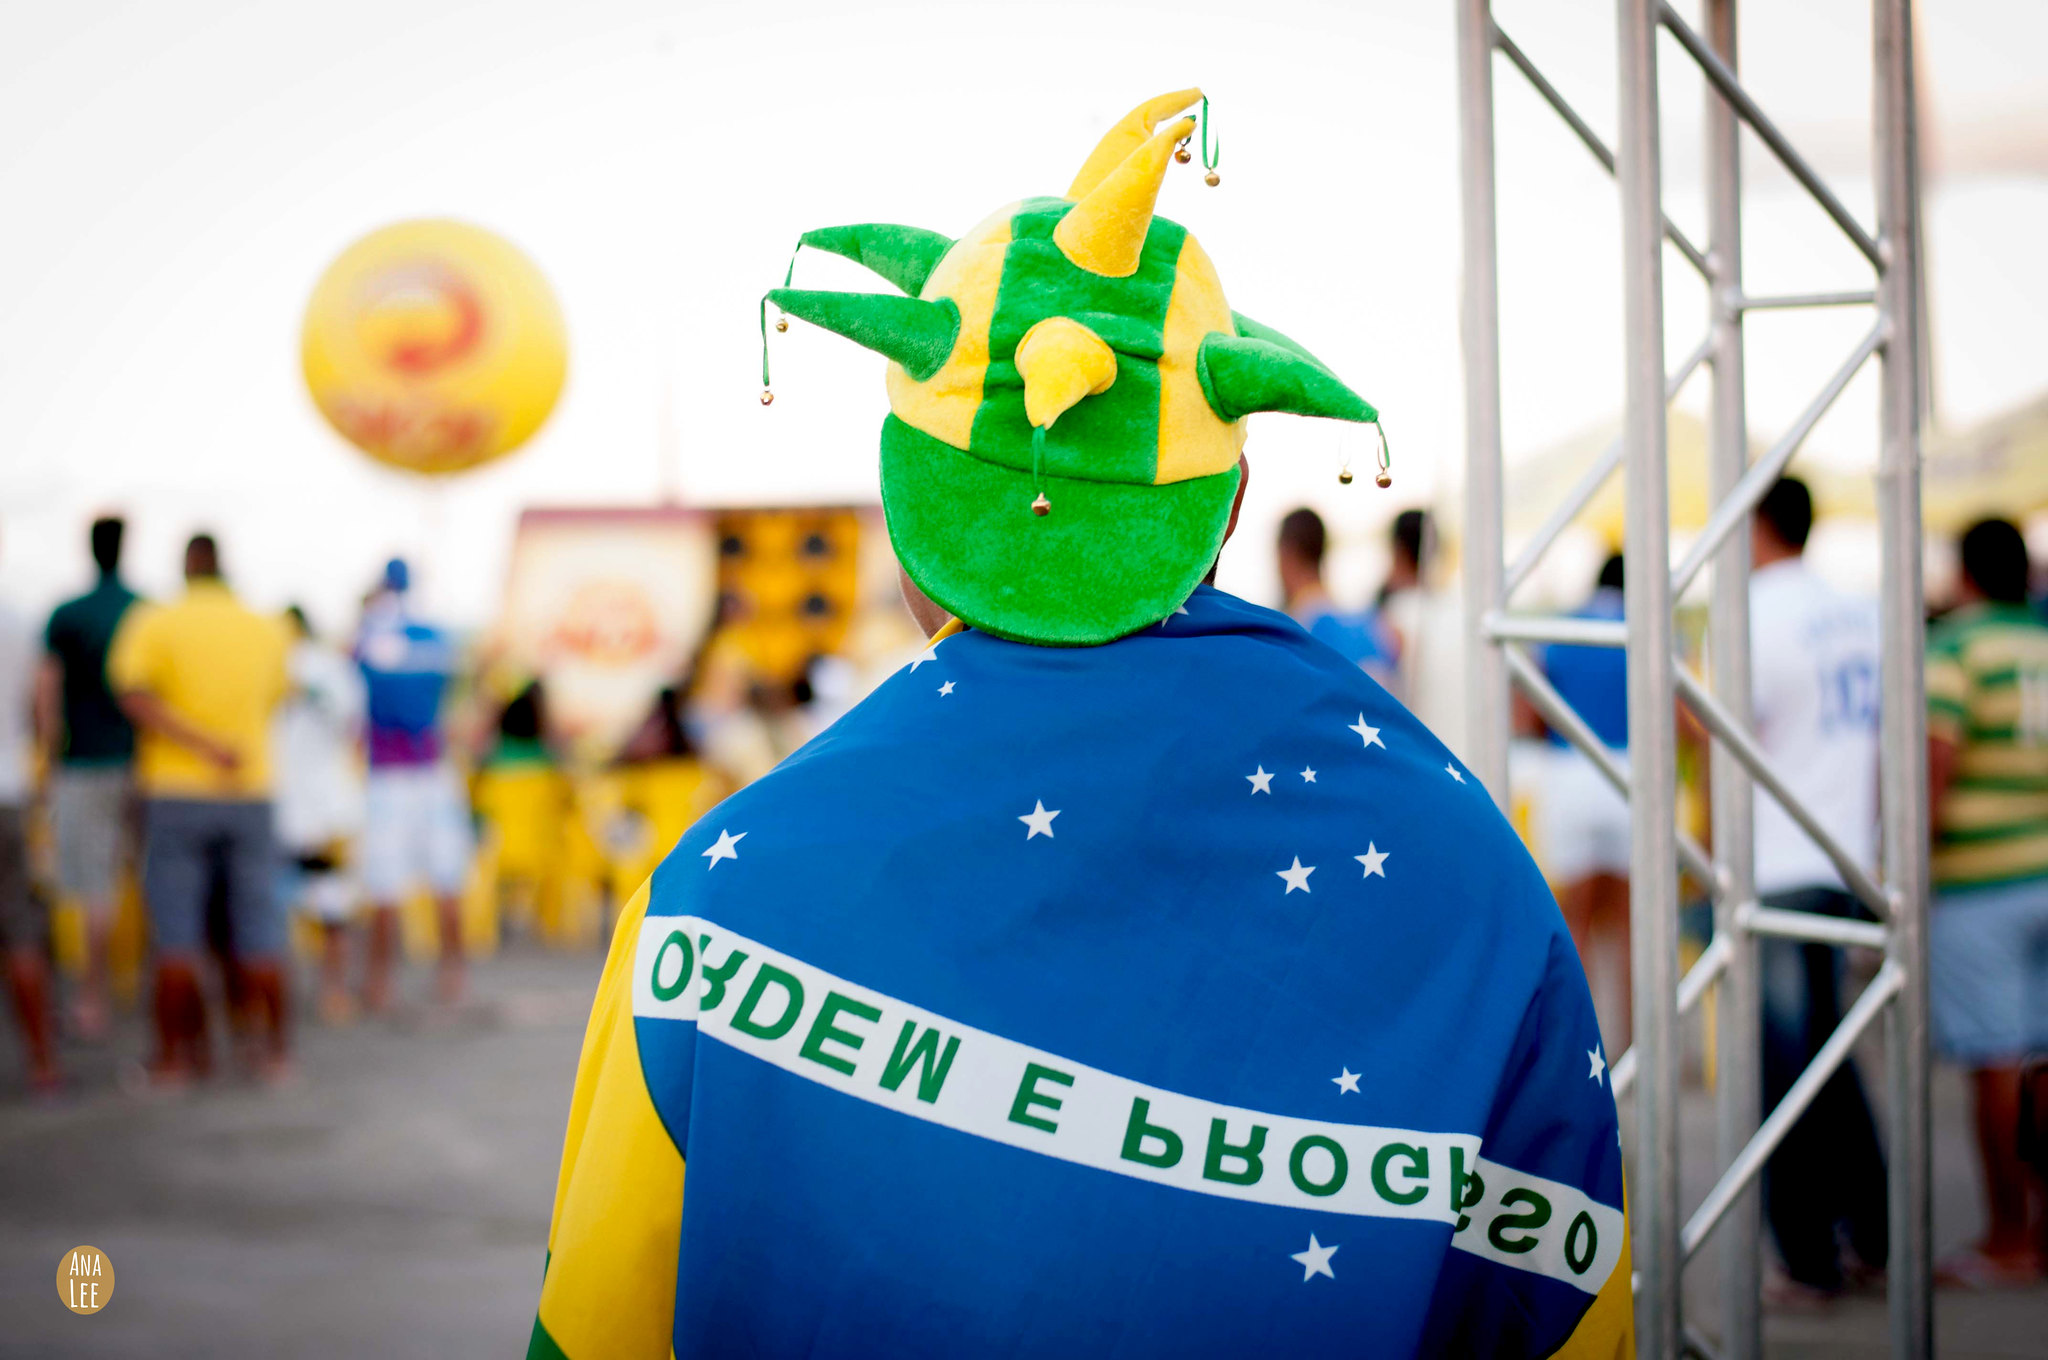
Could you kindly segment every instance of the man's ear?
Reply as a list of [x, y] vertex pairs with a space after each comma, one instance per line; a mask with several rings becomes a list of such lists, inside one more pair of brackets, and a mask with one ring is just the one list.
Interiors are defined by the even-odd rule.
[[1249, 459], [1241, 453], [1238, 465], [1240, 476], [1225, 533], [1225, 544], [1234, 533], [1237, 526], [1242, 505], [1250, 478]]

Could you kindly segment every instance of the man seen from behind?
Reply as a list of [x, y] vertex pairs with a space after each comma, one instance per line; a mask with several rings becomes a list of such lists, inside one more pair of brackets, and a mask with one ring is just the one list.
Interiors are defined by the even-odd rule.
[[120, 579], [119, 568], [125, 525], [119, 517], [102, 517], [90, 526], [90, 549], [99, 577], [91, 590], [60, 605], [49, 618], [44, 635], [44, 659], [38, 685], [38, 708], [49, 753], [59, 889], [80, 907], [86, 930], [85, 964], [73, 1010], [80, 1035], [93, 1039], [108, 1027], [107, 957], [121, 874], [131, 864], [134, 730], [107, 682], [106, 664], [116, 630], [138, 598]]
[[2044, 1276], [2042, 1227], [2036, 1212], [2045, 1188], [2020, 1154], [2018, 1139], [2022, 1059], [2048, 1049], [2048, 761], [2048, 627], [2027, 602], [2030, 566], [2026, 542], [2012, 522], [1990, 518], [1971, 527], [1962, 538], [1960, 606], [1929, 629], [1927, 675], [1933, 902], [1929, 927], [1930, 1020], [1936, 1050], [1969, 1068], [1989, 1225], [1979, 1243], [1942, 1263], [1944, 1277], [1969, 1286], [1988, 1287], [2030, 1283]]
[[159, 1085], [178, 1086], [211, 1067], [200, 976], [209, 894], [223, 892], [240, 992], [259, 1027], [255, 1057], [259, 1077], [278, 1079], [289, 1073], [285, 921], [278, 897], [272, 820], [270, 730], [274, 710], [287, 692], [287, 636], [282, 620], [253, 612], [233, 594], [222, 575], [219, 551], [210, 534], [192, 537], [184, 556], [185, 594], [175, 602], [131, 608], [116, 634], [108, 662], [108, 678], [137, 734], [136, 777], [144, 802], [144, 883], [155, 957], [153, 1010], [158, 1045], [149, 1073]]

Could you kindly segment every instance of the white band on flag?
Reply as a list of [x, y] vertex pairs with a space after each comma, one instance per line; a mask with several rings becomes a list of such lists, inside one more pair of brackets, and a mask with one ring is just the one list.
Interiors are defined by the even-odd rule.
[[1228, 1106], [1142, 1084], [961, 1024], [838, 977], [696, 917], [648, 917], [642, 923], [632, 972], [635, 1017], [697, 1024], [700, 1033], [795, 1075], [906, 1115], [1039, 1154], [1187, 1191], [1327, 1213], [1430, 1220], [1455, 1225], [1451, 1245], [1512, 1268], [1531, 1271], [1597, 1293], [1619, 1259], [1625, 1229], [1623, 1214], [1574, 1188], [1483, 1159], [1480, 1137], [1310, 1120]]

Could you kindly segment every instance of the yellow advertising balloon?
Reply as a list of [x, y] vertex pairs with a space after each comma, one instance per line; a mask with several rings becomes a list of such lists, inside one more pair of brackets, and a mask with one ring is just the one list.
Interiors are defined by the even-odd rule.
[[566, 340], [561, 314], [544, 276], [515, 246], [487, 230], [458, 221], [426, 219], [393, 224], [365, 236], [342, 253], [319, 279], [307, 306], [302, 333], [302, 366], [313, 400], [333, 428], [379, 462], [421, 473], [450, 474], [477, 466], [516, 449], [543, 424], [559, 396], [566, 374]]

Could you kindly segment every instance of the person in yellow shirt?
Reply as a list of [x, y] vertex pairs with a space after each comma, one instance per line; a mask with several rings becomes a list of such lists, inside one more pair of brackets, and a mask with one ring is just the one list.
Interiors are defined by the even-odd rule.
[[108, 660], [108, 678], [137, 732], [136, 778], [145, 803], [144, 891], [149, 910], [156, 960], [153, 1010], [159, 1044], [150, 1073], [159, 1084], [181, 1085], [211, 1066], [198, 973], [213, 874], [221, 873], [241, 993], [264, 1024], [261, 1075], [279, 1077], [288, 1069], [283, 915], [275, 894], [269, 737], [272, 714], [288, 691], [288, 638], [282, 621], [254, 613], [235, 597], [222, 578], [216, 541], [204, 534], [193, 537], [185, 553], [186, 595], [174, 603], [131, 610], [116, 635]]

